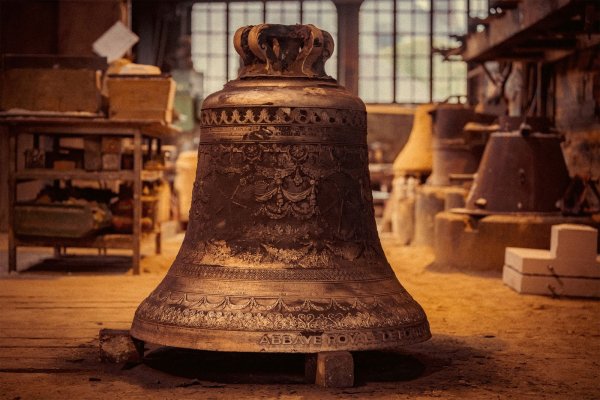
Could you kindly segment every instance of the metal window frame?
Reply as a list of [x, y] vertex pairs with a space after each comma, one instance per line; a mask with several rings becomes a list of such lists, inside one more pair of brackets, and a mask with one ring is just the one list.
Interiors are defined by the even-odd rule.
[[[228, 81], [234, 78], [231, 73], [230, 68], [231, 60], [230, 53], [232, 48], [232, 44], [230, 39], [233, 35], [232, 27], [230, 22], [231, 16], [231, 3], [261, 3], [262, 24], [267, 20], [268, 8], [267, 4], [276, 2], [283, 3], [281, 0], [255, 0], [251, 1], [235, 0], [228, 0], [208, 1], [196, 0], [193, 4], [203, 4], [210, 3], [215, 4], [217, 3], [225, 5], [225, 30], [224, 35], [225, 47], [224, 51], [225, 63], [225, 80]], [[298, 9], [300, 24], [304, 23], [305, 13], [310, 12], [305, 9], [305, 3], [313, 2], [316, 0], [285, 0], [285, 2], [298, 4]], [[208, 30], [201, 33], [208, 35], [215, 34], [221, 35], [224, 33]], [[337, 19], [337, 11], [333, 2], [328, 0], [336, 14], [336, 21]], [[202, 52], [194, 54], [205, 56], [211, 53]], [[198, 31], [192, 30], [192, 37], [195, 33], [199, 33]], [[218, 56], [222, 56], [224, 55], [219, 53]], [[339, 63], [336, 63], [339, 69]]]
[[[413, 0], [390, 0], [383, 5], [372, 0], [375, 7], [369, 11], [376, 19], [380, 8], [388, 11], [391, 2], [393, 10], [392, 39], [393, 43], [392, 52], [392, 75], [384, 77], [377, 71], [367, 77], [360, 76], [359, 80], [366, 80], [374, 83], [377, 88], [391, 83], [392, 89], [392, 103], [399, 103], [398, 86], [400, 81], [420, 82], [416, 75], [407, 78], [399, 75], [399, 61], [401, 57], [398, 53], [398, 36], [404, 33], [414, 38], [427, 36], [429, 44], [428, 55], [428, 99], [430, 103], [436, 100], [436, 83], [439, 79], [435, 66], [440, 51], [435, 46], [436, 37], [440, 36], [440, 31], [447, 35], [462, 35], [467, 33], [470, 18], [473, 9], [479, 16], [488, 9], [487, 0], [464, 0], [460, 3], [452, 3], [456, 0], [445, 0], [444, 6], [440, 7], [441, 0], [429, 0], [428, 21], [429, 25], [425, 34], [417, 29], [413, 24], [408, 28], [399, 29], [399, 15], [404, 14], [412, 14], [411, 21], [415, 22], [418, 11], [414, 4], [406, 8], [406, 4]], [[460, 6], [464, 6], [465, 23], [461, 30], [457, 32], [451, 22], [452, 14], [464, 8]], [[366, 49], [360, 49], [360, 57], [375, 60], [374, 65], [378, 66], [381, 56], [376, 53], [365, 53]], [[389, 35], [389, 32], [379, 31], [375, 26], [375, 30], [361, 31], [360, 34], [366, 34], [376, 38], [381, 35]], [[467, 81], [466, 73], [464, 77], [457, 78], [442, 75], [443, 79], [448, 81], [451, 88], [459, 81]], [[421, 102], [414, 101], [417, 97], [413, 82], [409, 97], [411, 101], [402, 101], [403, 104], [416, 104]], [[445, 15], [446, 23], [442, 29], [436, 29], [436, 17]], [[413, 49], [408, 56], [412, 61], [424, 57]], [[375, 103], [390, 103], [387, 101], [375, 101]], [[456, 93], [456, 95], [466, 95], [466, 93]]]

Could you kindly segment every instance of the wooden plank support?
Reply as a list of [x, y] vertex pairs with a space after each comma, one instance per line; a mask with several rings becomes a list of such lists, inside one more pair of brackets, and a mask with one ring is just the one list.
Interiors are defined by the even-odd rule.
[[317, 361], [318, 353], [310, 353], [305, 355], [305, 379], [306, 383], [313, 384], [315, 383], [315, 381], [317, 370]]
[[17, 252], [14, 227], [15, 225], [14, 206], [16, 202], [16, 183], [15, 178], [17, 158], [17, 135], [15, 127], [9, 127], [9, 143], [8, 166], [8, 237], [8, 266], [7, 273], [16, 272], [17, 268], [17, 260], [16, 258]]
[[[512, 55], [516, 45], [526, 44], [529, 38], [538, 36], [540, 32], [547, 32], [549, 36], [554, 33], [554, 28], [561, 24], [569, 21], [569, 17], [582, 10], [585, 5], [585, 0], [558, 0], [554, 1], [540, 0], [529, 0], [518, 4], [517, 8], [505, 10], [500, 18], [489, 19], [487, 27], [484, 31], [469, 34], [466, 39], [462, 57], [464, 61], [483, 61], [499, 59], [506, 59]], [[513, 54], [516, 59], [527, 54]]]
[[[335, 352], [321, 352], [317, 354], [316, 360], [315, 383], [320, 386], [324, 387], [339, 388], [352, 387], [354, 384], [354, 365], [352, 353], [345, 351], [337, 351]], [[309, 372], [311, 367], [308, 363], [312, 358], [307, 357], [307, 364], [305, 364], [305, 372]]]
[[141, 246], [141, 232], [142, 206], [141, 202], [142, 192], [142, 180], [141, 176], [142, 172], [142, 138], [141, 131], [137, 131], [134, 135], [134, 166], [133, 170], [134, 174], [133, 191], [133, 198], [134, 202], [133, 213], [133, 246], [132, 267], [134, 275], [140, 275]]

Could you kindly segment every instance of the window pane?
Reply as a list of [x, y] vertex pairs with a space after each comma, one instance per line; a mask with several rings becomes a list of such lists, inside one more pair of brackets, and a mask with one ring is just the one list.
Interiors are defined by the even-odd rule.
[[232, 32], [233, 32], [242, 26], [259, 24], [263, 22], [263, 5], [261, 1], [247, 1], [249, 2], [234, 3], [230, 3], [229, 9], [230, 17], [229, 19]]
[[194, 69], [204, 75], [203, 84], [203, 93], [207, 95], [215, 91], [220, 90], [225, 82], [226, 34], [226, 3], [196, 3], [192, 9], [192, 52]]
[[291, 25], [300, 23], [300, 1], [270, 1], [266, 3], [266, 23]]
[[336, 79], [337, 75], [337, 45], [338, 41], [337, 22], [337, 11], [335, 6], [331, 1], [315, 0], [303, 1], [303, 7], [302, 24], [311, 24], [330, 33], [333, 38], [335, 44], [333, 53], [330, 59], [326, 62], [325, 67], [326, 73]]
[[[434, 9], [433, 46], [438, 49], [445, 49], [457, 47], [460, 43], [453, 36], [459, 36], [467, 33], [467, 0], [435, 0]], [[433, 101], [443, 101], [447, 99], [451, 96], [457, 96], [466, 95], [466, 67], [465, 63], [458, 61], [444, 61], [442, 55], [436, 53], [433, 57], [433, 65], [434, 75], [432, 84], [433, 86]], [[471, 0], [471, 5], [477, 1]]]
[[470, 14], [468, 14], [472, 17], [478, 17], [483, 18], [487, 17], [488, 13], [488, 0], [470, 0]]
[[[391, 101], [411, 103], [430, 102], [430, 88], [433, 94], [433, 100], [442, 100], [451, 95], [466, 95], [466, 65], [461, 62], [445, 62], [440, 54], [431, 55], [430, 39], [434, 48], [445, 49], [458, 46], [459, 42], [450, 35], [460, 36], [467, 32], [467, 0], [385, 0], [365, 0], [360, 11], [359, 64], [360, 68], [359, 93], [366, 102], [386, 102]], [[470, 0], [473, 15], [484, 12], [487, 0]], [[396, 12], [396, 23], [393, 27], [393, 15], [394, 5]], [[389, 91], [395, 84], [396, 89], [390, 99]], [[433, 67], [433, 77], [429, 76]], [[396, 59], [392, 59], [395, 51]], [[432, 18], [433, 26], [429, 25]]]
[[233, 79], [237, 78], [241, 60], [233, 45], [233, 35], [238, 28], [249, 25], [255, 25], [263, 23], [263, 3], [260, 1], [247, 1], [249, 2], [230, 3], [229, 8], [229, 25], [231, 31], [227, 40], [229, 40], [229, 68], [228, 79]]
[[399, 27], [396, 46], [397, 55], [396, 68], [396, 101], [404, 103], [416, 103], [428, 101], [429, 95], [429, 63], [430, 45], [429, 41], [430, 23], [429, 1], [413, 1], [399, 0], [399, 3], [404, 3], [399, 9], [397, 16]]
[[393, 75], [392, 69], [393, 65], [392, 59], [394, 42], [393, 35], [393, 0], [367, 1], [361, 6], [359, 25], [360, 29], [359, 44], [360, 55], [359, 60], [359, 94], [365, 102], [393, 102], [393, 87], [390, 79]]

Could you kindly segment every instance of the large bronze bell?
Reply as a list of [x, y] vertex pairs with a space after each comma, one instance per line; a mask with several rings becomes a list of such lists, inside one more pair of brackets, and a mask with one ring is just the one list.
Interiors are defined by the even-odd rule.
[[432, 144], [433, 122], [431, 112], [436, 108], [435, 104], [424, 104], [419, 106], [415, 109], [413, 125], [407, 142], [394, 161], [393, 166], [394, 177], [401, 177], [409, 175], [414, 175], [420, 177], [426, 177], [432, 172]]
[[312, 352], [388, 348], [427, 340], [430, 336], [428, 321], [423, 310], [399, 283], [385, 257], [379, 241], [374, 218], [367, 157], [365, 106], [360, 99], [352, 95], [324, 73], [324, 63], [332, 53], [334, 44], [330, 34], [311, 25], [259, 25], [239, 28], [233, 41], [243, 63], [237, 79], [226, 84], [224, 89], [209, 96], [203, 103], [198, 166], [187, 233], [178, 256], [162, 282], [137, 309], [131, 331], [133, 337], [143, 341], [169, 346], [220, 351]]
[[494, 214], [560, 214], [559, 201], [563, 196], [570, 180], [561, 147], [562, 136], [554, 133], [530, 133], [524, 130], [493, 133], [488, 141], [476, 176], [466, 201], [465, 208], [451, 210], [456, 212], [482, 216]]
[[451, 175], [472, 174], [476, 172], [484, 149], [485, 141], [480, 138], [471, 138], [464, 131], [464, 127], [468, 122], [477, 120], [474, 108], [460, 104], [440, 104], [432, 111], [433, 119], [433, 171], [428, 180], [429, 184], [435, 186], [448, 186], [452, 184]]

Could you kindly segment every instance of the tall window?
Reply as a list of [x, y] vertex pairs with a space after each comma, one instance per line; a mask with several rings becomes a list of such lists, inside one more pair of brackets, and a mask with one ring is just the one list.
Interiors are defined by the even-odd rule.
[[[192, 55], [195, 69], [204, 74], [204, 93], [209, 94], [221, 89], [226, 82], [237, 77], [237, 71], [239, 67], [239, 57], [232, 44], [233, 35], [238, 28], [242, 26], [264, 23], [272, 23], [293, 25], [297, 23], [312, 24], [329, 32], [337, 44], [337, 15], [335, 6], [330, 0], [269, 1], [215, 1], [194, 4], [192, 11]], [[335, 78], [337, 74], [337, 50], [326, 64], [326, 72]]]
[[442, 101], [451, 96], [466, 95], [466, 65], [462, 62], [445, 60], [444, 50], [459, 46], [458, 38], [467, 33], [468, 15], [481, 15], [487, 8], [487, 0], [365, 0], [360, 10], [359, 73], [359, 94], [366, 102], [379, 103], [417, 103], [433, 101]]

